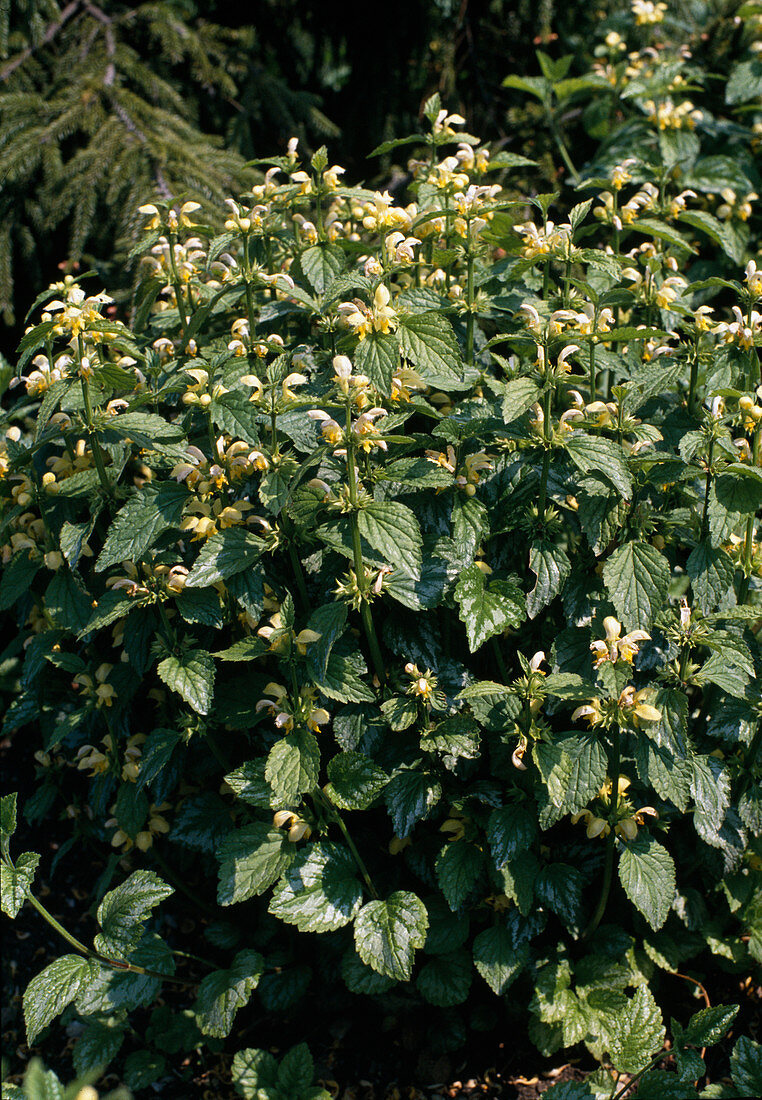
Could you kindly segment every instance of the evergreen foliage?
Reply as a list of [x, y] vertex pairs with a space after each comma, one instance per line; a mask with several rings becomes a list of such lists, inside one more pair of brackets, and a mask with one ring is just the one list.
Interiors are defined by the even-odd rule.
[[[258, 42], [254, 28], [227, 28], [187, 14], [187, 5], [165, 1], [137, 4], [106, 0], [99, 4], [84, 0], [5, 0], [0, 28], [0, 115], [4, 118], [0, 147], [0, 312], [7, 323], [14, 321], [14, 268], [32, 267], [31, 282], [40, 282], [37, 270], [50, 254], [50, 237], [57, 232], [55, 262], [68, 255], [68, 268], [108, 255], [113, 270], [121, 267], [134, 241], [136, 207], [150, 198], [165, 200], [189, 194], [218, 207], [225, 195], [251, 184], [253, 176], [240, 152], [225, 146], [222, 137], [210, 131], [224, 128], [223, 120], [244, 112], [258, 120], [270, 113], [278, 130], [299, 132], [312, 119], [324, 133], [331, 129], [327, 119], [313, 112], [313, 97], [293, 92], [271, 72], [250, 63]], [[246, 108], [236, 101], [239, 80], [245, 81]]]

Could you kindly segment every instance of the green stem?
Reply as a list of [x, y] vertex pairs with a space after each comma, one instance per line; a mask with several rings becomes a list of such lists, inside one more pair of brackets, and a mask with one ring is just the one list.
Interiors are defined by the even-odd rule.
[[569, 308], [570, 299], [571, 260], [567, 257], [564, 274], [563, 304], [564, 308]]
[[94, 953], [89, 948], [74, 937], [38, 900], [33, 894], [27, 892], [27, 899], [30, 903], [46, 921], [51, 927], [55, 929], [62, 938], [80, 953], [88, 957], [93, 957]]
[[466, 301], [468, 310], [466, 318], [466, 365], [472, 368], [474, 361], [474, 315], [473, 311], [474, 293], [474, 259], [471, 248], [470, 220], [468, 224], [467, 259], [467, 270]]
[[691, 364], [688, 399], [688, 410], [691, 415], [694, 415], [695, 409], [695, 392], [698, 374], [700, 346], [700, 333], [697, 332], [694, 353]]
[[321, 243], [325, 240], [325, 224], [322, 197], [322, 180], [316, 180], [315, 183], [316, 226], [318, 234], [318, 238]]
[[175, 651], [177, 644], [177, 640], [175, 632], [171, 624], [165, 609], [162, 603], [158, 601], [157, 606], [167, 642], [171, 649]]
[[589, 376], [590, 400], [592, 404], [596, 399], [596, 374], [595, 351], [595, 343], [591, 340], [590, 347]]
[[[543, 412], [544, 419], [543, 423], [544, 449], [538, 505], [538, 516], [541, 522], [544, 516], [547, 497], [547, 486], [549, 474], [552, 433], [551, 420], [553, 397], [553, 386], [548, 384], [545, 394]], [[549, 381], [548, 349], [547, 344], [543, 345], [546, 380]]]
[[[444, 197], [445, 223], [445, 250], [448, 251], [450, 247], [450, 235], [449, 202], [449, 195], [445, 190]], [[446, 265], [445, 274], [445, 290], [448, 294], [451, 284], [451, 264], [449, 260]]]
[[340, 814], [327, 797], [320, 790], [320, 799], [329, 812], [332, 820], [338, 825], [341, 831], [365, 883], [372, 897], [378, 901], [380, 896], [371, 878], [364, 862]]
[[619, 803], [620, 749], [620, 731], [615, 725], [611, 732], [612, 736], [611, 743], [607, 748], [609, 777], [611, 784], [611, 797], [609, 817], [610, 831], [606, 838], [606, 847], [603, 876], [598, 903], [589, 923], [582, 936], [583, 940], [589, 939], [602, 920], [609, 898], [613, 875], [613, 863], [615, 839], [615, 829]]
[[[614, 252], [617, 257], [620, 252], [620, 230], [615, 224], [613, 225], [614, 239]], [[618, 192], [613, 189], [612, 196], [612, 208], [614, 223], [618, 219]], [[616, 327], [619, 323], [620, 308], [617, 304], [615, 313], [616, 317]]]
[[65, 929], [60, 923], [31, 892], [26, 892], [27, 899], [49, 925], [57, 931], [60, 936], [81, 954], [90, 959], [117, 971], [127, 971], [140, 974], [186, 987], [191, 987], [192, 983], [124, 961], [111, 959], [84, 945]]
[[603, 876], [600, 896], [594, 912], [581, 938], [583, 941], [589, 939], [600, 923], [604, 914], [608, 901], [613, 876], [614, 836], [613, 830], [606, 838], [606, 845]]
[[573, 179], [576, 185], [579, 183], [581, 178], [572, 160], [568, 149], [564, 141], [552, 110], [549, 104], [546, 104], [546, 117], [554, 140], [563, 160]]
[[609, 1100], [620, 1100], [644, 1074], [655, 1067], [670, 1053], [663, 1050], [656, 1054], [652, 1059], [644, 1068], [630, 1078], [618, 1091], [612, 1092]]
[[89, 380], [82, 376], [81, 383], [88, 434], [95, 464], [101, 486], [106, 494], [111, 495], [111, 486], [106, 472], [103, 454], [95, 432], [92, 407], [89, 388]]
[[218, 965], [204, 958], [191, 953], [175, 949], [173, 949], [172, 954], [182, 958], [187, 958], [200, 963], [214, 970], [218, 969]]
[[294, 573], [301, 601], [305, 610], [309, 609], [309, 598], [301, 562], [296, 552], [295, 543], [289, 542], [288, 550], [290, 562]]
[[[247, 307], [247, 317], [249, 324], [249, 350], [252, 346], [256, 323], [252, 293], [252, 274], [249, 253], [249, 234], [244, 232], [243, 239], [243, 243], [242, 258], [244, 277], [245, 294]], [[268, 265], [268, 271], [273, 269]], [[269, 248], [269, 237], [267, 247]]]
[[271, 451], [273, 456], [278, 455], [277, 420], [276, 398], [274, 388], [271, 386], [270, 395], [270, 417], [271, 439]]
[[172, 274], [172, 285], [175, 293], [179, 318], [180, 318], [182, 330], [183, 350], [185, 350], [188, 321], [182, 290], [181, 282], [176, 264], [175, 255], [175, 246], [177, 242], [177, 237], [175, 233], [170, 233], [170, 240], [169, 255]]
[[351, 407], [347, 401], [346, 412], [347, 461], [347, 471], [350, 502], [353, 507], [351, 514], [351, 526], [353, 549], [353, 558], [357, 584], [361, 597], [360, 612], [375, 671], [380, 683], [384, 683], [386, 678], [383, 660], [368, 601], [366, 596], [367, 588], [362, 554], [361, 537], [357, 517], [357, 483], [355, 465], [355, 448], [351, 431]]
[[[753, 512], [748, 518], [746, 524], [743, 559], [743, 569], [744, 573], [739, 587], [738, 602], [741, 605], [745, 604], [748, 597], [753, 564], [754, 526], [755, 520]], [[760, 463], [760, 439], [762, 435], [762, 429], [758, 428], [754, 431], [753, 442], [753, 466], [758, 469]]]
[[709, 527], [709, 518], [708, 513], [709, 499], [712, 481], [712, 463], [714, 443], [714, 439], [710, 438], [707, 459], [707, 471], [704, 503], [701, 526], [701, 539], [706, 539]]

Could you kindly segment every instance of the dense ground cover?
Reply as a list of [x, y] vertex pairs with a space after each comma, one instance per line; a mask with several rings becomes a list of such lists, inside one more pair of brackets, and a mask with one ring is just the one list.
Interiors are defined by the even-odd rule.
[[[140, 1094], [318, 1098], [366, 1078], [357, 1027], [386, 1036], [389, 1066], [372, 1067], [376, 1086], [483, 1073], [485, 1089], [573, 1058], [584, 1069], [550, 1089], [558, 1100], [758, 1095], [762, 1070], [753, 1009], [762, 945], [760, 734], [760, 587], [762, 264], [759, 251], [760, 4], [739, 8], [726, 80], [701, 68], [680, 13], [638, 0], [602, 24], [590, 71], [538, 52], [539, 75], [505, 81], [534, 101], [562, 169], [556, 191], [531, 192], [532, 158], [485, 146], [436, 95], [427, 100], [420, 132], [379, 146], [375, 156], [406, 159], [407, 177], [393, 193], [352, 186], [324, 148], [303, 159], [295, 139], [282, 154], [255, 163], [259, 182], [227, 205], [219, 230], [194, 198], [143, 204], [137, 290], [126, 310], [86, 279], [63, 278], [33, 304], [5, 403], [2, 606], [17, 627], [1, 659], [8, 704], [3, 745], [19, 792], [2, 798], [3, 907], [41, 947], [43, 968], [18, 944], [26, 1039], [63, 1077], [91, 1074]], [[24, 1087], [35, 1098], [57, 1087], [36, 1062]], [[580, 165], [573, 127], [582, 125], [596, 152]], [[12, 1060], [4, 1095], [18, 1096], [21, 1065]], [[518, 1066], [504, 1036], [521, 1035]]]

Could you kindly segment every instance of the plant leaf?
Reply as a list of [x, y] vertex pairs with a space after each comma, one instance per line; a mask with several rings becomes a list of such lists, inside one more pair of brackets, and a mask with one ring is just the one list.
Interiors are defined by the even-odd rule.
[[665, 923], [674, 897], [675, 883], [675, 863], [665, 848], [650, 836], [640, 833], [636, 839], [623, 847], [619, 859], [618, 872], [620, 881], [629, 899], [643, 915], [654, 930], [658, 930]]
[[261, 955], [255, 951], [245, 950], [238, 953], [229, 969], [216, 971], [206, 976], [200, 984], [195, 1005], [195, 1013], [199, 1028], [206, 1035], [223, 1038], [230, 1034], [237, 1011], [247, 1003], [261, 976], [264, 963]]
[[428, 917], [425, 906], [415, 894], [405, 891], [397, 891], [384, 900], [371, 901], [361, 909], [355, 921], [354, 932], [356, 950], [363, 961], [379, 973], [400, 981], [410, 981], [415, 951], [425, 945]]
[[356, 917], [362, 902], [362, 890], [353, 858], [347, 849], [334, 842], [317, 842], [302, 850], [276, 886], [269, 907], [269, 912], [286, 923], [294, 925], [302, 932], [328, 932], [343, 927]]

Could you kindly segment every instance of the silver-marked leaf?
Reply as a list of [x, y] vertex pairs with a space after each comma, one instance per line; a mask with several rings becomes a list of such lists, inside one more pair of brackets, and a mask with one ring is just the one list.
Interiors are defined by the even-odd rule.
[[274, 1056], [268, 1051], [252, 1048], [248, 1048], [235, 1053], [231, 1067], [232, 1079], [237, 1092], [247, 1100], [267, 1100], [276, 1095], [278, 1076], [278, 1065]]
[[231, 1031], [236, 1013], [242, 1007], [247, 1004], [259, 981], [263, 968], [263, 957], [254, 951], [246, 950], [238, 953], [229, 969], [216, 971], [206, 976], [200, 984], [195, 1005], [195, 1014], [199, 1028], [204, 1034], [220, 1038], [226, 1037]]
[[211, 709], [214, 690], [215, 667], [213, 657], [206, 651], [198, 649], [184, 651], [180, 656], [171, 655], [160, 662], [157, 668], [158, 675], [165, 684], [178, 694], [193, 710], [202, 715], [208, 714]]
[[502, 996], [520, 973], [528, 959], [528, 950], [525, 944], [518, 948], [514, 947], [513, 936], [507, 928], [501, 925], [496, 925], [478, 934], [474, 939], [473, 948], [474, 963], [478, 972], [496, 995]]
[[406, 891], [396, 891], [388, 899], [371, 901], [361, 909], [355, 921], [354, 932], [356, 950], [363, 961], [379, 973], [400, 981], [410, 981], [415, 951], [424, 946], [428, 924], [428, 915], [423, 903], [416, 895]]
[[3, 861], [0, 865], [0, 882], [1, 908], [11, 919], [15, 918], [26, 900], [27, 892], [31, 886], [35, 872], [41, 857], [35, 852], [23, 852], [15, 860], [15, 866], [11, 867]]
[[603, 579], [619, 618], [628, 631], [635, 629], [648, 629], [655, 615], [666, 606], [667, 595], [670, 579], [670, 563], [655, 547], [645, 542], [628, 542], [614, 552], [604, 565]]
[[620, 881], [628, 898], [643, 915], [654, 930], [661, 928], [665, 922], [674, 898], [675, 884], [675, 867], [673, 859], [664, 847], [650, 836], [641, 832], [636, 839], [623, 846], [619, 859], [618, 872]]
[[524, 596], [516, 586], [504, 581], [494, 581], [488, 586], [483, 572], [474, 564], [462, 571], [454, 594], [459, 606], [459, 617], [465, 625], [470, 649], [473, 653], [491, 637], [501, 632], [507, 627], [517, 629], [525, 617]]
[[272, 788], [275, 795], [285, 805], [298, 804], [303, 793], [313, 790], [317, 786], [320, 764], [320, 750], [316, 737], [310, 732], [297, 729], [275, 743], [269, 753], [265, 770], [265, 778]]
[[317, 842], [302, 850], [275, 888], [268, 911], [286, 923], [294, 925], [302, 932], [324, 932], [333, 931], [346, 925], [358, 914], [362, 901], [362, 887], [357, 875], [357, 869], [349, 850], [334, 842]]
[[414, 513], [407, 506], [395, 501], [373, 501], [368, 507], [357, 513], [357, 522], [361, 535], [376, 552], [387, 562], [419, 576], [422, 559], [422, 540], [420, 528]]
[[663, 1046], [665, 1031], [661, 1013], [648, 986], [640, 985], [625, 1007], [619, 1010], [610, 1022], [611, 1028], [610, 1055], [615, 1068], [621, 1073], [637, 1074], [645, 1068], [653, 1056]]
[[140, 870], [134, 872], [120, 885], [105, 895], [97, 911], [97, 918], [103, 932], [98, 938], [100, 950], [107, 954], [126, 955], [137, 946], [143, 934], [144, 924], [150, 915], [152, 909], [173, 893], [173, 889], [152, 871]]
[[225, 906], [245, 901], [253, 896], [262, 894], [286, 871], [296, 854], [294, 846], [289, 841], [286, 833], [261, 822], [257, 822], [226, 835], [218, 845], [217, 855], [220, 862], [218, 892], [217, 896], [219, 904]]
[[69, 954], [56, 959], [30, 981], [23, 996], [23, 1009], [28, 1042], [31, 1046], [44, 1028], [76, 998], [82, 985], [98, 969], [90, 960], [80, 955]]

